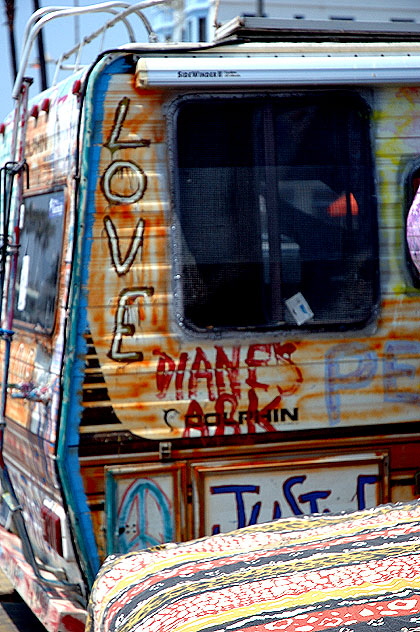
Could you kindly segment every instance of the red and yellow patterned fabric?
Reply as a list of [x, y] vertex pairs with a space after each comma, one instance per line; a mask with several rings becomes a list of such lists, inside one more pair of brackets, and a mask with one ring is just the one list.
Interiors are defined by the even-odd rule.
[[180, 544], [167, 544], [160, 547], [108, 558], [98, 576], [91, 594], [87, 632], [315, 632], [322, 630], [335, 632], [420, 632], [420, 502], [388, 505], [352, 514], [306, 516], [276, 521]]

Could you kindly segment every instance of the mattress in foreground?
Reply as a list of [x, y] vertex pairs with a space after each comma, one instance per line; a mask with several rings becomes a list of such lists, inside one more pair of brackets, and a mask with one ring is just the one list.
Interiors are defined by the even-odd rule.
[[108, 558], [98, 576], [91, 595], [87, 632], [315, 632], [322, 630], [337, 632], [420, 632], [420, 501], [385, 506], [352, 514], [328, 515], [285, 519], [179, 544], [173, 544]]

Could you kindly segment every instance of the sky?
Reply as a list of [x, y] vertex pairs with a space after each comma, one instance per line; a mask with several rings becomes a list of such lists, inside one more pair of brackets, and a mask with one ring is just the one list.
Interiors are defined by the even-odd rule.
[[[389, 20], [391, 15], [397, 15], [403, 18], [413, 18], [420, 22], [420, 0], [344, 0], [325, 0], [318, 2], [307, 0], [296, 0], [292, 1], [280, 0], [278, 2], [289, 17], [290, 10], [294, 13], [298, 4], [300, 14], [302, 6], [317, 11], [317, 7], [330, 11], [331, 7], [354, 6], [354, 13], [363, 12], [363, 19], [382, 19]], [[78, 35], [86, 35], [96, 30], [110, 15], [106, 13], [97, 13], [90, 16], [54, 20], [43, 29], [44, 47], [47, 58], [54, 60], [74, 46]], [[9, 32], [6, 13], [6, 0], [0, 0], [0, 50], [2, 54], [2, 67], [0, 71], [0, 123], [13, 108], [14, 104], [11, 94], [13, 85], [11, 57], [9, 50]], [[51, 5], [58, 7], [74, 6], [81, 8], [93, 4], [101, 4], [93, 0], [14, 0], [15, 8], [15, 36], [18, 62], [21, 56], [25, 26], [36, 5], [43, 7]], [[125, 43], [128, 39], [126, 30], [121, 24], [109, 30], [104, 43], [104, 47], [111, 47]], [[84, 61], [94, 61], [101, 48], [102, 39], [98, 38], [84, 50]], [[30, 89], [30, 96], [39, 92], [39, 72], [32, 62], [24, 75], [34, 77], [34, 82]], [[139, 41], [147, 41], [147, 35], [144, 28], [138, 19], [133, 18], [133, 22]], [[54, 76], [55, 64], [49, 63], [46, 68], [50, 84]], [[35, 62], [37, 57], [37, 46], [35, 42], [33, 49], [32, 61]], [[133, 3], [139, 0], [125, 0]], [[233, 2], [236, 8], [238, 2]]]
[[[43, 31], [45, 55], [52, 60], [56, 60], [62, 52], [71, 49], [74, 45], [78, 33], [84, 35], [81, 22], [82, 18], [61, 18], [50, 22]], [[9, 31], [5, 6], [5, 0], [0, 0], [0, 50], [2, 54], [2, 68], [0, 72], [0, 123], [15, 106], [11, 95], [13, 86], [13, 75], [9, 42]], [[23, 43], [22, 41], [26, 24], [34, 9], [34, 2], [30, 0], [15, 0], [15, 26], [14, 31], [18, 64], [21, 57]], [[92, 0], [38, 0], [38, 4], [42, 7], [53, 5], [59, 7], [77, 6], [81, 8], [96, 3]], [[24, 75], [34, 77], [34, 83], [30, 89], [30, 97], [40, 90], [39, 70], [33, 65], [37, 58], [37, 47], [35, 42], [32, 55], [32, 62]], [[121, 25], [110, 29], [105, 41], [106, 46], [118, 45], [128, 40], [125, 30]], [[103, 13], [83, 18], [83, 25], [87, 25], [89, 33], [97, 29], [110, 15]], [[101, 38], [91, 44], [84, 54], [94, 59], [99, 51]], [[55, 64], [51, 62], [47, 66], [47, 73], [50, 84], [54, 76]], [[146, 34], [141, 26], [138, 30], [140, 35]], [[134, 20], [133, 25], [137, 27], [139, 23]]]

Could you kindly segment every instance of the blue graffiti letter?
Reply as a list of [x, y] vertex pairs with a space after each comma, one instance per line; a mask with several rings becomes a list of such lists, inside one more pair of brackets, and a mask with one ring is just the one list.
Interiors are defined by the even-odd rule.
[[[343, 390], [357, 390], [366, 386], [370, 383], [376, 372], [377, 368], [377, 359], [375, 354], [371, 351], [367, 345], [357, 342], [334, 345], [326, 354], [326, 364], [325, 368], [326, 376], [326, 386], [325, 390], [326, 404], [330, 426], [334, 426], [339, 424], [341, 415], [340, 402], [340, 392]], [[355, 359], [357, 363], [355, 368], [351, 369]]]
[[415, 384], [413, 389], [402, 388], [402, 385], [398, 386], [397, 381], [399, 379], [407, 378], [412, 381], [416, 375], [416, 367], [412, 364], [398, 362], [398, 357], [415, 356], [417, 361], [420, 355], [420, 342], [412, 340], [394, 340], [387, 342], [384, 352], [384, 400], [387, 402], [395, 402], [415, 404], [420, 404], [420, 394], [418, 391], [418, 382]]
[[371, 484], [375, 484], [380, 478], [376, 475], [359, 475], [357, 481], [357, 500], [358, 510], [362, 510], [366, 508], [365, 486]]
[[[244, 493], [255, 493], [259, 494], [260, 487], [255, 485], [224, 485], [220, 486], [213, 486], [210, 488], [211, 494], [219, 494], [234, 493], [236, 502], [237, 514], [237, 528], [242, 528], [246, 526], [245, 506], [243, 496]], [[250, 524], [255, 524], [258, 518], [259, 512], [261, 507], [261, 503], [256, 503], [253, 507], [250, 520]]]
[[294, 515], [303, 515], [303, 513], [297, 504], [296, 500], [292, 493], [291, 488], [296, 484], [302, 484], [306, 479], [306, 475], [292, 477], [286, 480], [283, 485], [283, 490], [284, 496], [290, 507]]
[[[324, 491], [315, 491], [300, 495], [299, 498], [299, 502], [309, 502], [310, 508], [310, 513], [320, 513], [317, 500], [324, 499], [329, 497], [332, 491], [326, 490]], [[324, 510], [324, 513], [329, 511], [328, 510]]]

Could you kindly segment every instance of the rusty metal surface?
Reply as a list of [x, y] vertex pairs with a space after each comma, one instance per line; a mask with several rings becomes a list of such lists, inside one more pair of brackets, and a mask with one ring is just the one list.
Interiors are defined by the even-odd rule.
[[[402, 251], [398, 244], [402, 213], [396, 158], [413, 151], [419, 134], [415, 106], [419, 95], [417, 89], [379, 88], [376, 93], [374, 119], [374, 145], [379, 173], [382, 300], [376, 331], [324, 337], [284, 336], [281, 340], [269, 335], [259, 335], [257, 342], [236, 336], [221, 342], [210, 337], [197, 340], [187, 336], [175, 322], [171, 276], [170, 195], [165, 156], [167, 139], [163, 106], [177, 95], [162, 92], [135, 90], [128, 75], [116, 75], [110, 80], [106, 98], [97, 112], [95, 146], [100, 145], [96, 172], [89, 170], [88, 183], [94, 204], [90, 268], [87, 293], [92, 338], [113, 410], [124, 429], [144, 437], [160, 439], [256, 432], [276, 432], [414, 421], [418, 419], [418, 398], [415, 375], [419, 372], [418, 324], [418, 295], [406, 293], [405, 280], [401, 275]], [[109, 406], [108, 401], [101, 402], [102, 384], [95, 399], [95, 388], [89, 385], [91, 398], [85, 407]], [[83, 433], [94, 429], [84, 426]], [[194, 420], [188, 428], [188, 417]]]
[[[261, 458], [264, 433], [269, 437], [272, 455], [292, 460], [308, 449], [321, 459], [334, 450], [342, 456], [385, 447], [390, 461], [388, 497], [397, 500], [415, 496], [414, 473], [420, 450], [417, 436], [411, 439], [413, 460], [406, 460], [404, 437], [398, 437], [397, 424], [418, 421], [419, 328], [418, 293], [409, 288], [400, 240], [403, 220], [401, 190], [401, 155], [407, 165], [415, 155], [420, 130], [416, 105], [420, 100], [418, 88], [378, 88], [375, 93], [373, 139], [378, 177], [382, 297], [376, 330], [324, 336], [260, 336], [257, 341], [239, 335], [223, 340], [187, 337], [174, 318], [170, 194], [167, 159], [166, 107], [179, 93], [134, 88], [130, 75], [111, 74], [106, 84], [106, 97], [93, 110], [90, 127], [95, 130], [95, 153], [85, 162], [98, 168], [87, 172], [87, 210], [95, 209], [89, 234], [90, 256], [86, 295], [90, 329], [81, 432], [81, 447], [87, 458], [82, 461], [85, 486], [94, 518], [98, 545], [102, 555], [116, 545], [113, 534], [131, 501], [139, 503], [140, 479], [154, 484], [163, 506], [172, 488], [169, 479], [160, 478], [152, 468], [160, 461], [157, 449], [149, 456], [143, 438], [172, 442], [172, 459], [186, 461], [187, 490], [182, 491], [182, 503], [170, 498], [175, 530], [182, 529], [188, 536], [199, 535], [194, 524], [203, 511], [193, 484], [191, 501], [188, 488], [194, 478], [191, 463], [200, 458], [200, 445], [215, 446], [204, 455], [209, 459], [243, 457], [249, 469]], [[307, 432], [323, 431], [316, 447], [307, 440]], [[346, 439], [328, 439], [328, 431], [347, 430]], [[283, 445], [286, 433], [294, 433], [294, 442]], [[105, 519], [109, 528], [106, 537], [99, 527]], [[259, 436], [253, 448], [249, 436], [255, 431]], [[248, 435], [247, 445], [240, 446], [240, 437]], [[182, 449], [177, 450], [176, 439], [182, 439]], [[387, 439], [387, 423], [394, 427]], [[138, 527], [133, 513], [133, 534]], [[184, 421], [193, 414], [194, 423]]]

